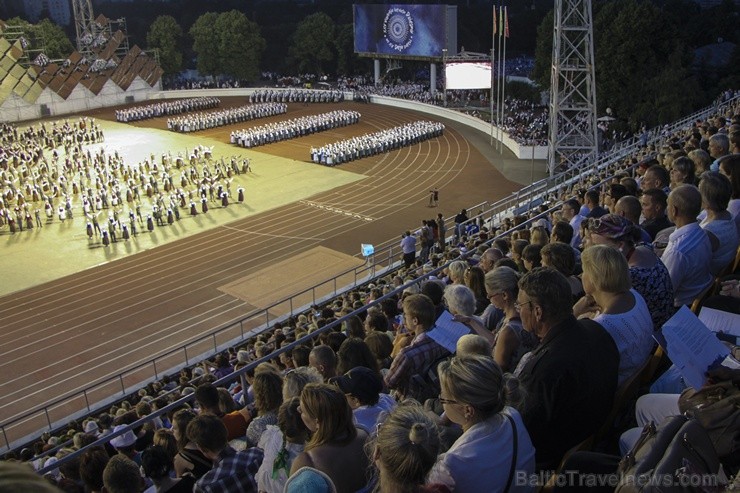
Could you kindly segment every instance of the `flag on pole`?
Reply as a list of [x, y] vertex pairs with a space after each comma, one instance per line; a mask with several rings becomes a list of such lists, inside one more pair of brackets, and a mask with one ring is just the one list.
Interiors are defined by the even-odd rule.
[[503, 7], [500, 6], [499, 15], [499, 36], [502, 36], [504, 33], [504, 27], [503, 23], [504, 19], [503, 11]]
[[494, 4], [493, 9], [493, 35], [495, 36], [497, 33], [497, 22], [496, 9]]
[[509, 38], [509, 29], [508, 18], [507, 7], [504, 7], [504, 34], [505, 38]]

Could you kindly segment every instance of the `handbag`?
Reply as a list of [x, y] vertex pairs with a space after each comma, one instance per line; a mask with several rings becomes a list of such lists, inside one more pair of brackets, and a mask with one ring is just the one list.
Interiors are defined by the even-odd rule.
[[615, 493], [654, 492], [671, 493], [715, 488], [727, 483], [713, 445], [707, 433], [698, 421], [682, 415], [668, 417], [658, 428], [652, 422], [645, 425], [640, 438], [620, 462], [618, 467], [619, 479]]
[[697, 420], [707, 432], [719, 457], [724, 458], [736, 457], [740, 452], [740, 390], [732, 382], [727, 381], [705, 386], [698, 390], [691, 388], [685, 389], [679, 397], [678, 405], [681, 412]]

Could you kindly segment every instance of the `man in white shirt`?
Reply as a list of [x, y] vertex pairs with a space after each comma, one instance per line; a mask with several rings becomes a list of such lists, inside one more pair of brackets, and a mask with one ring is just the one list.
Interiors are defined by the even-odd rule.
[[579, 213], [581, 207], [579, 202], [575, 199], [572, 199], [565, 201], [562, 207], [562, 218], [567, 221], [573, 229], [573, 236], [570, 243], [573, 248], [579, 248], [581, 242], [580, 229], [580, 224], [586, 218]]
[[674, 290], [674, 306], [689, 305], [712, 283], [713, 278], [710, 272], [710, 263], [712, 255], [711, 244], [706, 232], [700, 227], [697, 221], [697, 217], [701, 210], [702, 199], [699, 191], [694, 185], [680, 185], [671, 192], [668, 198], [668, 205], [667, 209], [668, 217], [676, 226], [676, 230], [670, 234], [667, 246], [661, 258], [668, 269]]
[[406, 268], [408, 268], [412, 266], [415, 260], [416, 252], [416, 238], [412, 235], [410, 231], [406, 231], [403, 236], [401, 241], [400, 246], [402, 250], [404, 263]]

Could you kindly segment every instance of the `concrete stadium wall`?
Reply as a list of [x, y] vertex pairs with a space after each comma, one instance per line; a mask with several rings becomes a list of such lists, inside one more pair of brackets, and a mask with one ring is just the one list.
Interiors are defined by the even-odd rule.
[[[470, 115], [446, 108], [427, 104], [415, 101], [374, 95], [371, 99], [373, 103], [407, 109], [418, 112], [436, 116], [455, 121], [488, 135], [494, 132], [494, 139], [501, 141], [518, 159], [532, 159], [543, 160], [547, 159], [547, 146], [521, 146], [505, 132], [499, 132], [497, 126], [492, 128], [490, 124]], [[255, 91], [267, 89], [279, 91], [281, 88], [235, 88], [233, 89], [202, 89], [180, 90], [153, 92], [149, 95], [149, 99], [155, 100], [162, 99], [177, 99], [208, 96], [213, 97], [241, 96], [248, 97]], [[345, 99], [352, 100], [352, 92], [345, 92]], [[288, 90], [300, 90], [298, 89], [284, 89]]]

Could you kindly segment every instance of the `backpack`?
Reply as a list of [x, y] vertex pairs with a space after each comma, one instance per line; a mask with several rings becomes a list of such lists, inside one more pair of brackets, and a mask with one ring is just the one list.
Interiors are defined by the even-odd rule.
[[620, 461], [618, 471], [620, 479], [614, 493], [660, 492], [667, 493], [716, 488], [727, 483], [726, 478], [721, 470], [719, 459], [709, 436], [699, 422], [682, 415], [668, 417], [657, 429], [653, 422], [646, 424], [639, 439], [630, 451]]

